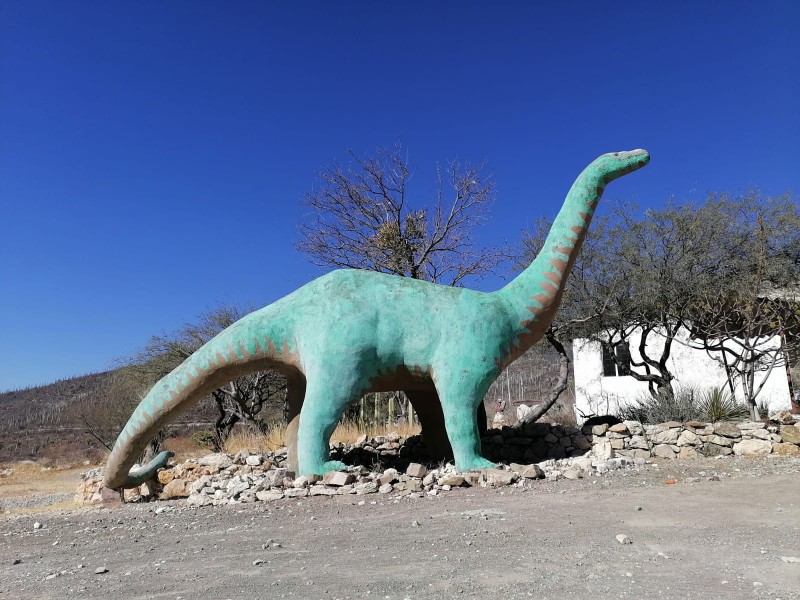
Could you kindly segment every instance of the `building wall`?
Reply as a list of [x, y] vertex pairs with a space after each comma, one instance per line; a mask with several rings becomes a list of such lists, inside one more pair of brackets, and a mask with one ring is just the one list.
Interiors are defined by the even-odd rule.
[[[615, 414], [619, 408], [629, 405], [649, 393], [646, 382], [639, 382], [631, 376], [603, 377], [602, 351], [600, 343], [582, 339], [573, 340], [573, 361], [575, 388], [575, 409], [580, 423], [588, 415]], [[681, 343], [673, 342], [668, 366], [670, 371], [675, 375], [674, 388], [678, 391], [682, 388], [706, 389], [723, 386], [727, 383], [724, 367], [703, 351], [690, 348]], [[758, 403], [766, 403], [771, 413], [781, 410], [788, 410], [791, 406], [785, 367], [780, 364], [774, 367], [757, 399]], [[648, 342], [648, 356], [658, 356], [663, 346], [663, 338], [650, 334]], [[635, 333], [630, 338], [630, 351], [634, 361], [640, 361], [638, 349], [641, 334]], [[756, 373], [757, 384], [763, 380], [765, 373]], [[639, 372], [644, 373], [643, 368], [632, 368]]]

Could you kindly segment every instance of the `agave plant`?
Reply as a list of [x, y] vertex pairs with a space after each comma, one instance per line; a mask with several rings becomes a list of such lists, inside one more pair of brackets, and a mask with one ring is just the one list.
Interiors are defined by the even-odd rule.
[[678, 389], [672, 397], [664, 397], [645, 394], [636, 399], [633, 403], [618, 410], [616, 416], [623, 420], [633, 420], [651, 424], [672, 421], [684, 421], [702, 418], [704, 410], [699, 406], [698, 397], [700, 393], [695, 387], [684, 387]]
[[737, 420], [747, 418], [749, 414], [747, 407], [736, 400], [735, 396], [723, 387], [715, 387], [705, 391], [700, 400], [700, 409], [705, 414], [705, 418], [710, 421], [733, 420]]

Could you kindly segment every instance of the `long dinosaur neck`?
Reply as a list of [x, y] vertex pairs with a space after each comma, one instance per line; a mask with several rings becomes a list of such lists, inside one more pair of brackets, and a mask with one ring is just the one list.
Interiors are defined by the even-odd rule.
[[511, 310], [516, 339], [511, 340], [511, 345], [502, 361], [503, 365], [509, 364], [543, 336], [556, 314], [569, 273], [579, 252], [598, 202], [609, 179], [609, 174], [601, 157], [593, 162], [581, 173], [572, 186], [539, 254], [523, 272], [497, 293]]

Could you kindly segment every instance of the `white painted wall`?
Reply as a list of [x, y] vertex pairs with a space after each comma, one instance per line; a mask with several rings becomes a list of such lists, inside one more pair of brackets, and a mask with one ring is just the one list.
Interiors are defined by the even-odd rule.
[[[600, 343], [582, 339], [573, 340], [573, 361], [575, 388], [575, 409], [580, 423], [582, 414], [614, 414], [619, 408], [629, 405], [648, 393], [647, 383], [635, 380], [632, 376], [603, 377], [602, 352]], [[690, 348], [681, 343], [673, 342], [668, 367], [676, 378], [673, 383], [677, 392], [682, 386], [697, 388], [710, 388], [722, 386], [727, 384], [724, 368], [704, 351]], [[791, 405], [785, 367], [778, 365], [772, 371], [756, 401], [767, 404], [771, 413], [789, 409]], [[646, 351], [649, 357], [659, 356], [663, 345], [663, 338], [650, 334]], [[640, 361], [638, 349], [641, 335], [636, 331], [629, 341], [631, 354], [634, 361]], [[764, 380], [765, 373], [756, 373], [757, 384]], [[644, 374], [643, 368], [633, 369]], [[686, 338], [685, 330], [682, 335]]]

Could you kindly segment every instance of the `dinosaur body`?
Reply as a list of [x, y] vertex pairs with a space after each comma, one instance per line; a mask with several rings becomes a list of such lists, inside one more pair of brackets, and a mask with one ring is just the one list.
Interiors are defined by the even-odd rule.
[[329, 438], [347, 405], [369, 391], [405, 390], [421, 421], [425, 442], [433, 454], [453, 454], [458, 468], [464, 470], [492, 466], [480, 454], [480, 439], [475, 414], [489, 387], [503, 369], [543, 336], [555, 314], [569, 273], [605, 184], [646, 164], [650, 156], [643, 150], [603, 155], [588, 166], [573, 185], [540, 254], [526, 270], [501, 290], [487, 293], [361, 270], [337, 270], [309, 283], [271, 305], [247, 315], [216, 336], [153, 387], [134, 412], [119, 437], [106, 466], [105, 485], [114, 488], [137, 485], [151, 476], [170, 456], [164, 452], [146, 466], [129, 473], [129, 469], [150, 439], [162, 426], [210, 392], [237, 377], [254, 371], [275, 369], [287, 376], [290, 417], [288, 432], [290, 465], [304, 475], [343, 468], [341, 463], [329, 461]]

